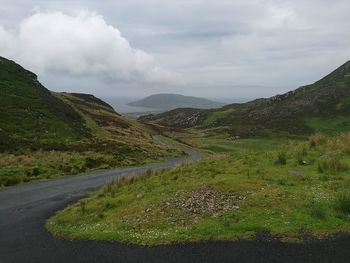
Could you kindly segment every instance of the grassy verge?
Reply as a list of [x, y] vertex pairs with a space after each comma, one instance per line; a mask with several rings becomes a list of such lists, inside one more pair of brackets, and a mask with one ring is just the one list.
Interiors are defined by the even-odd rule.
[[[81, 122], [81, 131], [76, 133], [81, 134], [81, 138], [73, 138], [67, 134], [63, 134], [63, 130], [68, 133], [69, 129], [63, 128], [62, 134], [52, 132], [44, 127], [51, 127], [54, 131], [56, 126], [62, 126], [58, 120], [54, 125], [51, 118], [48, 119], [49, 123], [43, 122], [46, 126], [39, 126], [43, 134], [39, 133], [27, 126], [28, 134], [11, 132], [11, 140], [2, 138], [2, 133], [5, 129], [0, 129], [0, 188], [26, 182], [51, 178], [67, 175], [80, 174], [92, 170], [139, 165], [159, 161], [162, 157], [179, 155], [182, 153], [155, 142], [150, 135], [151, 131], [135, 121], [123, 117], [118, 114], [109, 106], [93, 96], [81, 94], [51, 93], [47, 91], [50, 96], [70, 109], [72, 114], [77, 115]], [[0, 119], [7, 123], [15, 130], [16, 126], [7, 118], [1, 116]], [[26, 129], [17, 127], [19, 132]], [[7, 141], [5, 146], [1, 141]], [[7, 131], [12, 131], [7, 127]]]
[[25, 151], [21, 153], [0, 153], [0, 187], [5, 187], [27, 182], [32, 181], [48, 179], [68, 175], [75, 175], [94, 170], [140, 165], [150, 163], [159, 162], [161, 157], [166, 156], [177, 156], [179, 152], [172, 150], [148, 150], [150, 151], [136, 149], [127, 153], [123, 153], [121, 149], [115, 148], [111, 152], [85, 151], [81, 152], [69, 151]]
[[321, 237], [338, 232], [350, 230], [350, 134], [345, 134], [330, 138], [320, 135], [313, 136], [307, 141], [292, 141], [283, 143], [257, 140], [246, 140], [239, 142], [222, 142], [226, 149], [232, 143], [232, 149], [226, 151], [226, 156], [222, 158], [179, 167], [173, 170], [136, 177], [124, 178], [108, 185], [76, 204], [68, 207], [47, 221], [47, 227], [55, 236], [69, 238], [108, 240], [146, 245], [207, 240], [231, 240], [237, 238], [250, 238], [260, 232], [268, 233], [287, 241], [301, 240], [305, 235]]

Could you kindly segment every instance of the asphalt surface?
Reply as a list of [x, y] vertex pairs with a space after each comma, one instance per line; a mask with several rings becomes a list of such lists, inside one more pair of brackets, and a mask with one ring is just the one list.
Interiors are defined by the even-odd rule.
[[350, 262], [350, 239], [348, 235], [339, 236], [331, 240], [317, 241], [309, 241], [304, 244], [287, 244], [261, 237], [253, 241], [218, 242], [212, 241], [194, 244], [182, 244], [158, 246], [152, 248], [97, 241], [81, 241], [59, 240], [52, 237], [46, 230], [44, 226], [45, 220], [51, 216], [57, 211], [85, 196], [90, 192], [97, 189], [118, 176], [143, 173], [148, 170], [159, 170], [171, 168], [181, 163], [197, 161], [202, 158], [199, 154], [189, 151], [190, 156], [168, 159], [163, 163], [137, 167], [95, 172], [79, 176], [61, 178], [48, 181], [25, 184], [0, 190], [0, 263], [21, 262], [25, 263], [70, 262], [153, 262], [238, 262], [242, 263], [247, 262]]

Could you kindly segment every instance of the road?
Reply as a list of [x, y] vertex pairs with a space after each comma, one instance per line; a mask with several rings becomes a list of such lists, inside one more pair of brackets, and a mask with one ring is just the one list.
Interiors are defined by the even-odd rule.
[[[350, 239], [348, 235], [340, 236], [333, 240], [307, 242], [306, 244], [287, 244], [276, 241], [268, 241], [264, 238], [251, 241], [217, 242], [212, 241], [195, 244], [182, 244], [158, 246], [150, 248], [116, 243], [96, 241], [81, 241], [59, 240], [52, 237], [46, 230], [44, 226], [45, 220], [61, 209], [83, 197], [110, 181], [119, 176], [143, 173], [148, 170], [160, 170], [170, 168], [182, 163], [201, 160], [201, 156], [197, 152], [189, 151], [189, 156], [168, 159], [163, 163], [136, 167], [94, 172], [80, 176], [66, 177], [53, 180], [25, 184], [0, 190], [0, 263], [36, 263], [61, 262], [65, 263], [74, 262], [96, 262], [100, 263], [107, 262], [202, 262], [294, 262], [348, 262], [350, 255]], [[161, 142], [160, 138], [154, 138]]]

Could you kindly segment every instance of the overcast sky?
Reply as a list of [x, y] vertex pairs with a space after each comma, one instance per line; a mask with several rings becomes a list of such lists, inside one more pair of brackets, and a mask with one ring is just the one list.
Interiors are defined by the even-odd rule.
[[344, 0], [193, 0], [83, 0], [56, 1], [42, 0], [0, 0], [0, 55], [13, 59], [38, 75], [41, 82], [49, 89], [91, 93], [98, 95], [123, 96], [141, 96], [161, 92], [180, 93], [205, 97], [226, 98], [251, 98], [271, 95], [284, 92], [302, 85], [312, 83], [350, 59], [350, 0]]

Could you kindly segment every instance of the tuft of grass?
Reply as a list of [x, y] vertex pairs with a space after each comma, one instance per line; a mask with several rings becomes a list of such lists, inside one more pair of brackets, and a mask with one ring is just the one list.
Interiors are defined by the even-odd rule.
[[307, 156], [308, 152], [307, 151], [307, 147], [306, 149], [305, 145], [301, 145], [301, 146], [297, 148], [295, 155], [296, 155], [297, 163], [300, 165], [305, 165], [305, 159]]
[[325, 159], [320, 161], [318, 164], [318, 171], [321, 173], [327, 172], [336, 173], [349, 170], [349, 166], [348, 164], [341, 161], [339, 157], [333, 157], [331, 158]]
[[328, 138], [324, 134], [318, 133], [316, 134], [315, 134], [311, 136], [310, 136], [309, 140], [309, 144], [310, 148], [312, 148], [318, 146], [323, 145], [327, 142]]
[[334, 204], [333, 205], [334, 209], [338, 215], [338, 216], [348, 218], [350, 218], [350, 191], [344, 191], [338, 194], [337, 194], [334, 200]]
[[80, 200], [79, 203], [79, 205], [81, 213], [85, 213], [86, 211], [86, 207], [87, 203], [86, 200]]
[[286, 165], [287, 163], [287, 156], [285, 152], [279, 152], [277, 155], [277, 157], [274, 163], [277, 165]]
[[322, 220], [326, 218], [326, 206], [324, 203], [318, 202], [314, 200], [312, 200], [307, 206], [308, 212], [311, 217]]

